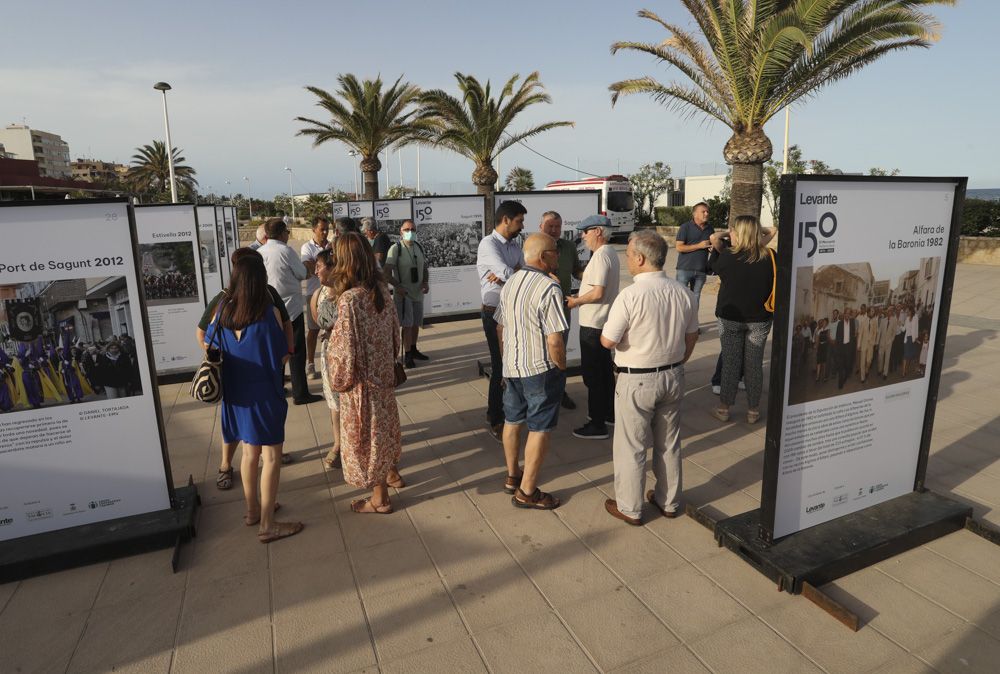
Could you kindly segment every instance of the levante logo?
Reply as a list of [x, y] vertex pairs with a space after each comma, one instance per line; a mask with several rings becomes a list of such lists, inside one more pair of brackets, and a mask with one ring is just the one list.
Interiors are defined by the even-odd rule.
[[[837, 230], [838, 224], [837, 218], [834, 213], [827, 211], [821, 215], [819, 219], [814, 221], [802, 221], [798, 222], [797, 243], [797, 248], [803, 248], [807, 239], [811, 245], [807, 254], [807, 258], [813, 257], [817, 252], [822, 253], [833, 252], [834, 248], [832, 239]], [[833, 200], [824, 203], [836, 203], [836, 195], [827, 195], [818, 197], [802, 197], [802, 203], [818, 203], [811, 200], [828, 198]]]

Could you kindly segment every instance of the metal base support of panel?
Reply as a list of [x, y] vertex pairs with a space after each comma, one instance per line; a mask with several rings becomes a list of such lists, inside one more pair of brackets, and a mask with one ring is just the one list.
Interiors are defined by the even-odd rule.
[[891, 500], [784, 537], [769, 544], [760, 539], [760, 509], [718, 521], [713, 531], [717, 542], [734, 552], [785, 591], [795, 594], [801, 594], [805, 583], [817, 587], [963, 528], [972, 513], [971, 507], [929, 491], [909, 493]]
[[171, 547], [175, 548], [172, 565], [175, 572], [180, 543], [190, 540], [195, 534], [195, 515], [200, 502], [196, 487], [190, 483], [186, 486], [175, 489], [174, 507], [168, 509], [18, 538], [0, 544], [0, 584], [108, 560]]

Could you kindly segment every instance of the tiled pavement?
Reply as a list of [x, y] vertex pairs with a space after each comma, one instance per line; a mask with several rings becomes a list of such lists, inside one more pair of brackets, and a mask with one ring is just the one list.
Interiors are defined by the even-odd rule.
[[[583, 406], [562, 416], [542, 482], [566, 501], [554, 514], [515, 510], [501, 491], [502, 452], [482, 427], [486, 381], [476, 378], [474, 360], [485, 353], [477, 320], [434, 325], [423, 332], [421, 344], [434, 360], [416, 370], [398, 396], [405, 441], [401, 470], [410, 485], [392, 496], [398, 513], [385, 517], [354, 516], [347, 505], [359, 493], [319, 463], [331, 437], [324, 404], [290, 408], [286, 446], [298, 459], [282, 473], [283, 517], [306, 521], [304, 534], [267, 547], [242, 522], [241, 492], [214, 489], [219, 434], [216, 411], [190, 399], [182, 385], [161, 386], [174, 479], [179, 484], [194, 474], [204, 501], [196, 540], [182, 549], [180, 573], [170, 573], [170, 551], [152, 553], [0, 586], [0, 672], [307, 672], [619, 671], [624, 672], [997, 672], [1000, 659], [1000, 548], [964, 530], [833, 583], [825, 589], [863, 617], [864, 627], [854, 634], [804, 599], [783, 594], [738, 558], [715, 545], [710, 533], [687, 517], [630, 528], [606, 515], [602, 501], [613, 493], [610, 441], [582, 442], [568, 432], [584, 420]], [[978, 517], [1000, 526], [1000, 267], [959, 265], [929, 473], [929, 486], [973, 505]], [[703, 336], [687, 369], [689, 388], [683, 416], [684, 498], [718, 516], [740, 513], [759, 504], [764, 426], [718, 425], [706, 412], [714, 400], [706, 385], [719, 347], [711, 320], [715, 297], [708, 287], [702, 301]], [[586, 397], [578, 376], [568, 386], [578, 404]]]

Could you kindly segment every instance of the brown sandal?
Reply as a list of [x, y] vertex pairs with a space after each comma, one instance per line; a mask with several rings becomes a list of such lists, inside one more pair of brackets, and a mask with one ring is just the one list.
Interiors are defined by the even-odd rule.
[[358, 499], [352, 502], [350, 507], [353, 512], [361, 514], [390, 514], [394, 511], [390, 501], [380, 505], [376, 505], [371, 501], [371, 497], [367, 497], [362, 499]]
[[399, 489], [403, 488], [407, 485], [401, 475], [397, 471], [398, 480], [394, 481], [387, 480], [387, 485], [392, 488]]
[[271, 529], [257, 534], [259, 542], [265, 544], [296, 535], [304, 529], [304, 524], [301, 522], [275, 522]]
[[561, 503], [558, 499], [551, 494], [542, 492], [540, 489], [536, 488], [530, 496], [526, 494], [518, 487], [512, 497], [512, 504], [516, 507], [528, 509], [551, 510], [558, 508]]
[[[259, 523], [261, 518], [259, 511], [256, 515], [254, 520], [249, 512], [244, 515], [243, 519], [246, 526], [253, 526]], [[281, 507], [280, 503], [276, 502], [275, 504], [274, 511], [275, 513], [279, 511]]]
[[512, 496], [520, 485], [523, 475], [513, 476], [507, 475], [505, 480], [504, 491]]
[[[334, 453], [330, 452], [322, 459], [323, 466], [329, 470], [338, 470], [342, 468], [342, 461], [340, 452]], [[330, 458], [331, 453], [333, 454], [333, 458]]]

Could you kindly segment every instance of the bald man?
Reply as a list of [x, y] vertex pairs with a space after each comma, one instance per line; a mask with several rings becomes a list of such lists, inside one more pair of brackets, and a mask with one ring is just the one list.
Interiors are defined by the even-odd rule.
[[[538, 233], [527, 237], [523, 247], [525, 266], [510, 276], [502, 289], [494, 315], [502, 351], [503, 371], [506, 387], [503, 396], [504, 419], [503, 441], [507, 472], [504, 490], [512, 495], [512, 504], [518, 508], [550, 510], [560, 506], [559, 499], [537, 488], [538, 475], [550, 442], [550, 433], [557, 425], [560, 405], [565, 388], [566, 350], [562, 332], [569, 327], [563, 309], [563, 296], [558, 280], [552, 276], [559, 266], [556, 241], [546, 234]], [[526, 425], [528, 430], [523, 471], [520, 465], [520, 447]]]

